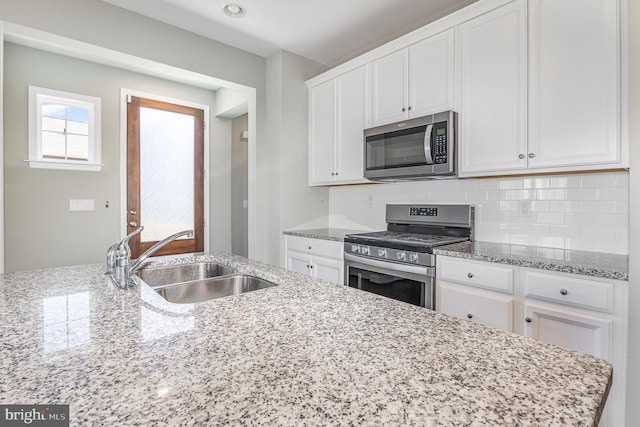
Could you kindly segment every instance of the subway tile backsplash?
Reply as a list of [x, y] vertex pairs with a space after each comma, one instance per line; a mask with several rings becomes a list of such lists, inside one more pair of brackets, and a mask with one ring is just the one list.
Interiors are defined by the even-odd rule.
[[[602, 173], [559, 175], [532, 177], [437, 180], [331, 187], [329, 199], [330, 215], [330, 227], [375, 230], [385, 229], [385, 207], [387, 203], [450, 203], [471, 204], [476, 207], [476, 240], [483, 241], [624, 254], [628, 254], [629, 208], [629, 179], [627, 171]], [[530, 204], [530, 216], [522, 216], [518, 210], [518, 200], [528, 200]]]

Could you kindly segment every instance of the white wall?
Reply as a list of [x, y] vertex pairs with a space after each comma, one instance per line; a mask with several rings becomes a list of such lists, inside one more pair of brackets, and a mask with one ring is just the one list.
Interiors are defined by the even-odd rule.
[[630, 169], [630, 215], [629, 254], [630, 266], [628, 347], [626, 416], [627, 426], [637, 425], [640, 419], [640, 313], [638, 309], [640, 305], [640, 223], [638, 219], [640, 215], [640, 90], [640, 1], [630, 1], [630, 63], [629, 74], [630, 88], [628, 92], [629, 100], [629, 131], [631, 168]]
[[[513, 178], [461, 179], [360, 185], [356, 186], [332, 187], [330, 191], [330, 223], [332, 227], [375, 229], [385, 229], [384, 212], [386, 203], [440, 203], [471, 204], [476, 206], [476, 240], [482, 241], [628, 254], [628, 172], [574, 175], [561, 175]], [[529, 200], [531, 208], [531, 217], [518, 216], [518, 200]]]

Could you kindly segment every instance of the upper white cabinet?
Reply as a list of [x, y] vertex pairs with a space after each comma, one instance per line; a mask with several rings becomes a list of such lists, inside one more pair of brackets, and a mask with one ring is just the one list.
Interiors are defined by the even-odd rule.
[[454, 46], [454, 30], [450, 29], [372, 62], [372, 95], [371, 100], [372, 126], [376, 126], [448, 110], [453, 108]]
[[460, 175], [472, 175], [476, 172], [512, 170], [526, 168], [527, 108], [527, 44], [526, 1], [518, 0], [507, 5], [470, 20], [459, 27], [458, 55], [460, 64], [459, 155]]
[[486, 176], [510, 173], [556, 172], [628, 167], [627, 148], [620, 135], [621, 106], [620, 101], [620, 0], [531, 0], [527, 3], [523, 0], [516, 1], [464, 23], [459, 27], [460, 87], [460, 176]]
[[619, 0], [529, 0], [529, 41], [530, 63], [529, 144], [528, 163], [530, 168], [555, 167], [598, 164], [606, 167], [621, 161], [619, 126], [620, 109], [619, 96], [620, 71], [619, 34]]
[[309, 159], [309, 185], [345, 184], [365, 182], [363, 171], [363, 129], [368, 126], [368, 67], [364, 66], [329, 81], [310, 88]]

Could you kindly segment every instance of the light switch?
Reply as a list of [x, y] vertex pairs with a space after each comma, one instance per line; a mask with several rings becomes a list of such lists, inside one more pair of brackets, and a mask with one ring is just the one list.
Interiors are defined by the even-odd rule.
[[69, 199], [69, 211], [95, 211], [95, 201], [92, 199]]

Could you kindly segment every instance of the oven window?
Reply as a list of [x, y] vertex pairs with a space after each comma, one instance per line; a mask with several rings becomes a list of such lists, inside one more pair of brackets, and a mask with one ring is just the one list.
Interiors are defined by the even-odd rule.
[[420, 166], [426, 164], [426, 159], [424, 151], [424, 141], [426, 126], [419, 127], [372, 136], [366, 138], [366, 147], [367, 151], [366, 162], [366, 166], [367, 170], [374, 170], [403, 167]]
[[425, 296], [424, 292], [425, 284], [421, 282], [394, 276], [353, 267], [349, 267], [347, 281], [348, 286], [391, 298], [420, 306], [425, 306]]

